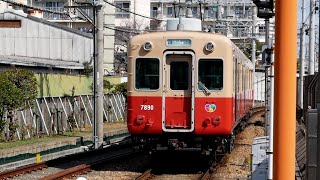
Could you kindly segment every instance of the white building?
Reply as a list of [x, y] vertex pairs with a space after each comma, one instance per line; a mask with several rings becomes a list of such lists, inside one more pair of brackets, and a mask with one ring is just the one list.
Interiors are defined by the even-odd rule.
[[[116, 8], [115, 13], [115, 26], [120, 27], [124, 27], [142, 30], [149, 27], [150, 25], [150, 19], [145, 17], [150, 17], [150, 0], [114, 0], [114, 3], [117, 7], [121, 7], [123, 10]], [[125, 11], [124, 10], [127, 10], [132, 12], [132, 13]], [[138, 15], [146, 16], [142, 17]], [[137, 14], [132, 14], [135, 13]]]

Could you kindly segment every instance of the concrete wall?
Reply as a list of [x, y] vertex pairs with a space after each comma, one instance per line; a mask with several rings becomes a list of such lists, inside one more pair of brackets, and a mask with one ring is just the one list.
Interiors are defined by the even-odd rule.
[[93, 81], [93, 77], [79, 76], [64, 75], [50, 74], [38, 74], [34, 75], [36, 76], [38, 83], [38, 97], [51, 96], [63, 96], [67, 94], [71, 96], [73, 87], [75, 88], [75, 95], [92, 94], [91, 86]]
[[255, 72], [254, 87], [254, 100], [259, 101], [263, 101], [264, 103], [265, 99], [265, 73], [263, 72]]
[[123, 77], [111, 76], [105, 76], [104, 79], [109, 81], [110, 83], [115, 85], [118, 84], [125, 82], [127, 82], [127, 77]]
[[92, 38], [88, 35], [79, 33], [75, 30], [69, 30], [68, 28], [49, 23], [37, 18], [29, 18], [26, 14], [20, 13], [16, 13], [12, 11], [6, 11], [0, 15], [0, 20], [21, 20], [21, 28], [0, 28], [0, 55], [15, 56], [23, 56], [56, 60], [77, 62], [81, 63], [90, 61], [93, 48]]

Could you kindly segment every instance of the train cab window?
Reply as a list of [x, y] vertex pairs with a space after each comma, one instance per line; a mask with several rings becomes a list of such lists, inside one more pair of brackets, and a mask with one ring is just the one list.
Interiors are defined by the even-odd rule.
[[138, 58], [137, 60], [136, 58], [135, 77], [135, 88], [141, 90], [155, 90], [159, 89], [159, 60], [154, 58]]
[[220, 59], [200, 59], [199, 62], [199, 67], [198, 71], [199, 81], [202, 85], [201, 86], [199, 82], [198, 84], [198, 88], [199, 90], [203, 90], [204, 88], [203, 85], [208, 89], [209, 90], [219, 90], [223, 89], [223, 61]]
[[188, 90], [189, 82], [189, 66], [188, 62], [184, 61], [172, 61], [170, 64], [170, 88], [173, 90]]

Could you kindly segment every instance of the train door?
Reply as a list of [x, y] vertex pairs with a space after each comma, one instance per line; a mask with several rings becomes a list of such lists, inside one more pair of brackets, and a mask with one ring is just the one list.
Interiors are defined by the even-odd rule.
[[194, 56], [192, 52], [168, 52], [164, 54], [163, 73], [163, 98], [162, 102], [163, 106], [162, 115], [162, 127], [163, 131], [168, 132], [192, 132], [194, 129], [194, 69]]
[[234, 121], [237, 121], [239, 112], [239, 106], [238, 102], [240, 101], [238, 101], [239, 95], [239, 68], [238, 61], [235, 57], [234, 62], [234, 118], [235, 116]]

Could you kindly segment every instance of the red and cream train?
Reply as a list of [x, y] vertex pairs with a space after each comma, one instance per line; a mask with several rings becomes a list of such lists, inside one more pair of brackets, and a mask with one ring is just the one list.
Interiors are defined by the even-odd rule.
[[234, 130], [250, 110], [253, 104], [253, 64], [231, 40], [222, 35], [204, 32], [184, 31], [167, 31], [150, 33], [135, 36], [131, 39], [128, 50], [128, 112], [127, 125], [129, 131], [137, 142], [142, 143], [151, 150], [170, 148], [200, 148], [204, 150], [214, 149], [219, 144], [225, 144], [226, 150], [231, 150], [234, 138]]

